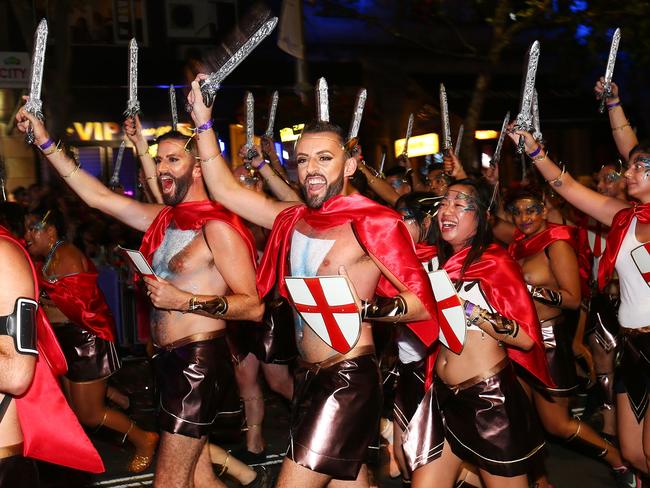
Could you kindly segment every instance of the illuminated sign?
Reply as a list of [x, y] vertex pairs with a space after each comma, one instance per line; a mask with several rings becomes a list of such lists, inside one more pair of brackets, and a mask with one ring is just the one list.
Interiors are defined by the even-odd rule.
[[305, 124], [297, 124], [290, 127], [280, 129], [280, 138], [282, 142], [288, 142], [297, 140], [299, 138], [300, 134], [303, 129]]
[[497, 139], [499, 136], [499, 132], [492, 130], [479, 130], [475, 131], [475, 139], [482, 140]]
[[[414, 157], [432, 154], [439, 152], [439, 137], [435, 132], [421, 135], [414, 136], [409, 139], [408, 153], [409, 157]], [[399, 139], [394, 142], [396, 156], [403, 154], [405, 139]]]
[[0, 88], [27, 88], [30, 72], [30, 62], [29, 55], [24, 52], [0, 52]]
[[[107, 141], [120, 140], [123, 136], [120, 124], [113, 122], [73, 122], [72, 126], [65, 129], [69, 139], [87, 142], [92, 141]], [[171, 125], [161, 125], [163, 126], [148, 127], [144, 126], [142, 132], [145, 138], [150, 139], [154, 139], [172, 129]], [[187, 123], [179, 123], [177, 128], [182, 133], [188, 136], [192, 134], [191, 129], [191, 125]]]

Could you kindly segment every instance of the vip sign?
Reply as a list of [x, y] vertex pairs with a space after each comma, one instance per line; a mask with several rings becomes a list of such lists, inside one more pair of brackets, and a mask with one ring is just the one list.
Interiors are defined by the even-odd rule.
[[[115, 122], [104, 122], [93, 121], [89, 122], [73, 122], [72, 126], [67, 128], [67, 135], [73, 140], [77, 140], [86, 142], [93, 141], [107, 141], [120, 140], [122, 137], [122, 130], [120, 125]], [[147, 139], [154, 139], [162, 134], [171, 130], [171, 125], [159, 125], [161, 126], [143, 127], [142, 134]], [[187, 135], [192, 135], [189, 123], [178, 123], [178, 130]]]
[[30, 71], [30, 65], [29, 54], [22, 52], [0, 52], [0, 88], [25, 88], [28, 86]]

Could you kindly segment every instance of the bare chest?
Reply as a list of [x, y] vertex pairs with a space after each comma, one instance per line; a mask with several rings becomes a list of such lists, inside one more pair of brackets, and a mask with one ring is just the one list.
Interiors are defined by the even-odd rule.
[[212, 257], [203, 238], [202, 230], [182, 230], [170, 227], [165, 233], [163, 241], [154, 254], [152, 264], [155, 273], [162, 278], [168, 280], [174, 280], [204, 271], [207, 265], [213, 265]]
[[519, 260], [525, 282], [530, 285], [537, 286], [553, 287], [557, 286], [557, 282], [551, 270], [549, 261], [544, 252], [542, 251], [532, 256]]

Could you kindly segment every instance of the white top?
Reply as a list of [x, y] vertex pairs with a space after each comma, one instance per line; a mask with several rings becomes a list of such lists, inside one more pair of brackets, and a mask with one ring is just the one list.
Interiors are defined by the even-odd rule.
[[[642, 276], [639, 268], [632, 256], [632, 251], [643, 246], [636, 238], [635, 233], [638, 218], [634, 217], [623, 240], [615, 262], [615, 268], [619, 277], [621, 302], [618, 313], [619, 322], [622, 327], [629, 328], [640, 328], [650, 325], [650, 286]], [[644, 266], [641, 260], [637, 258], [638, 265]], [[650, 271], [650, 269], [644, 269], [644, 271]]]

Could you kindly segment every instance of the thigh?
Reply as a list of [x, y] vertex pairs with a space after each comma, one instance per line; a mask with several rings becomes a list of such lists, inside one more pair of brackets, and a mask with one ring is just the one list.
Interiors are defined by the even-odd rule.
[[208, 437], [195, 438], [171, 433], [163, 431], [160, 440], [156, 464], [154, 486], [159, 487], [179, 488], [193, 486], [194, 482], [193, 478], [196, 465], [204, 445]]
[[448, 443], [445, 441], [441, 456], [429, 463], [417, 469], [412, 473], [411, 480], [412, 488], [428, 488], [433, 486], [440, 488], [452, 487], [456, 481], [462, 460], [453, 453]]
[[304, 467], [285, 457], [276, 484], [276, 488], [322, 488], [328, 485], [331, 479], [329, 476], [315, 472]]
[[356, 480], [351, 481], [347, 481], [339, 480], [332, 479], [328, 485], [328, 488], [368, 488], [369, 486], [368, 470], [367, 465], [363, 464], [361, 468], [358, 475]]
[[86, 383], [77, 383], [66, 380], [68, 384], [69, 397], [75, 411], [79, 412], [81, 411], [92, 412], [100, 410], [105, 407], [105, 398], [107, 386], [107, 379]]
[[526, 475], [522, 475], [514, 477], [506, 477], [493, 475], [484, 470], [480, 470], [480, 475], [484, 485], [487, 488], [528, 488], [528, 478]]

